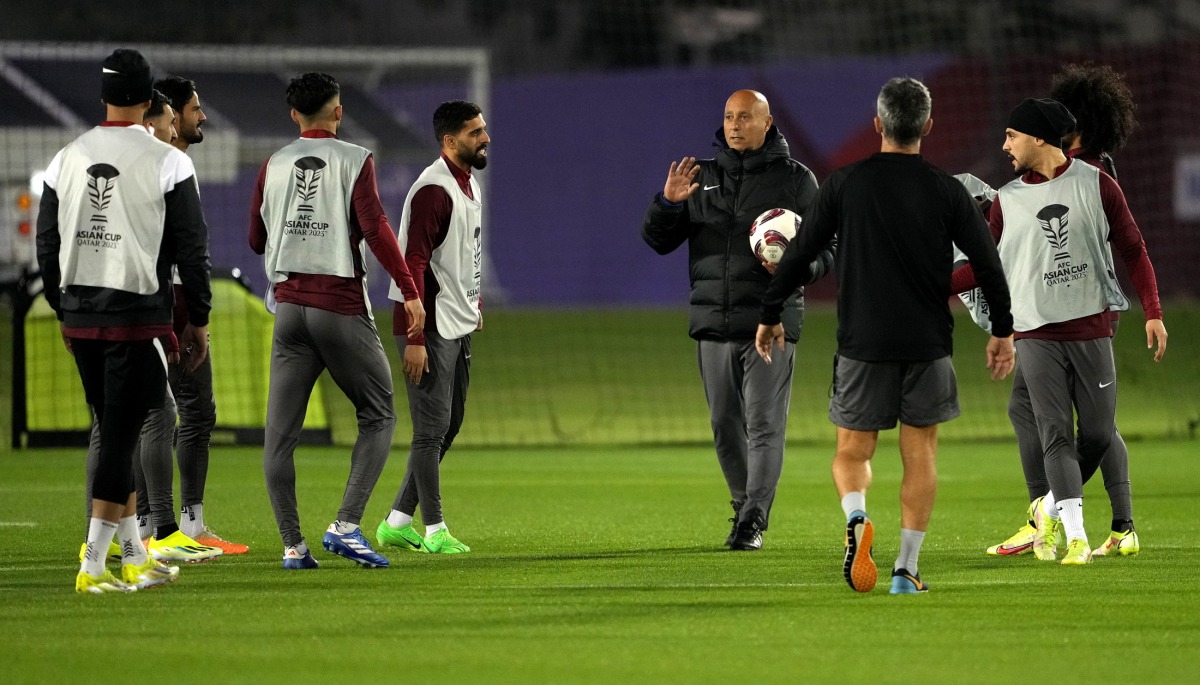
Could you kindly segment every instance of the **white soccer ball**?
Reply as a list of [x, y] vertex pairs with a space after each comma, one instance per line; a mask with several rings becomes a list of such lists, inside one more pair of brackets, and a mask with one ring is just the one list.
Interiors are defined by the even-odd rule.
[[790, 242], [795, 238], [801, 223], [801, 217], [788, 209], [774, 208], [760, 214], [753, 223], [750, 229], [749, 236], [751, 250], [760, 260], [773, 264], [778, 264]]

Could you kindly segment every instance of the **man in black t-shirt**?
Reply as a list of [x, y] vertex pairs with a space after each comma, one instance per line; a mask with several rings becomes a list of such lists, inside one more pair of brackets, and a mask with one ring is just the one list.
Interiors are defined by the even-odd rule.
[[924, 593], [929, 588], [918, 576], [917, 558], [932, 511], [936, 489], [935, 463], [938, 425], [959, 415], [954, 372], [951, 362], [953, 319], [948, 305], [953, 243], [969, 257], [991, 307], [992, 337], [987, 346], [987, 364], [994, 380], [1007, 376], [1014, 364], [1010, 301], [997, 250], [974, 201], [958, 181], [925, 161], [919, 154], [921, 138], [931, 130], [931, 100], [927, 87], [910, 77], [889, 80], [878, 97], [875, 127], [882, 137], [881, 153], [836, 171], [820, 189], [796, 239], [784, 255], [764, 299], [755, 346], [766, 362], [784, 338], [779, 315], [786, 296], [808, 276], [809, 262], [836, 234], [839, 246], [836, 261], [838, 280], [838, 347], [829, 417], [838, 426], [833, 475], [847, 520], [843, 575], [854, 590], [865, 593], [876, 586], [877, 570], [872, 556], [873, 524], [866, 514], [865, 493], [871, 482], [870, 464], [880, 431], [901, 423], [899, 447], [905, 469], [901, 489], [901, 546], [892, 574], [892, 594]]

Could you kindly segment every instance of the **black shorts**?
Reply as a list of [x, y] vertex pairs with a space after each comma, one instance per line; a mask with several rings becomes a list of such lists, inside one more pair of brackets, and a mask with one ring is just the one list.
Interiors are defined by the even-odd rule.
[[925, 427], [945, 422], [960, 415], [955, 372], [949, 356], [925, 362], [867, 362], [836, 356], [835, 360], [833, 397], [830, 404], [829, 417], [834, 424], [851, 430], [876, 431], [894, 428], [897, 421], [916, 427]]

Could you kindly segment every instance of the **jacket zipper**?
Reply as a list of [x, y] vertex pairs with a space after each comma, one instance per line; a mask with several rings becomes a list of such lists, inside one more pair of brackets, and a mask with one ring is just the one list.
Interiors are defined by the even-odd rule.
[[723, 309], [724, 325], [723, 335], [728, 339], [730, 330], [731, 287], [730, 264], [732, 257], [733, 232], [736, 227], [740, 197], [740, 189], [744, 175], [744, 160], [739, 156], [738, 176], [734, 188], [734, 195], [731, 218], [727, 233], [726, 256], [724, 275], [724, 305]]

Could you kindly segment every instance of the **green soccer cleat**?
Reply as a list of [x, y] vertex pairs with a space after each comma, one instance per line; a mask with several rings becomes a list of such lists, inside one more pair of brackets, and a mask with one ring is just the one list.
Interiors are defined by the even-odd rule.
[[422, 541], [423, 547], [427, 553], [436, 554], [454, 554], [467, 553], [471, 551], [470, 547], [464, 544], [452, 536], [447, 528], [442, 528]]
[[[122, 554], [120, 546], [115, 541], [111, 541], [108, 549], [107, 560], [110, 561], [118, 562], [122, 560]], [[81, 545], [79, 556], [79, 561], [82, 562], [86, 552], [87, 544], [86, 542]]]
[[1057, 544], [1062, 525], [1060, 520], [1051, 518], [1044, 508], [1042, 498], [1038, 498], [1031, 506], [1034, 510], [1035, 534], [1032, 547], [1036, 558], [1042, 561], [1055, 561], [1057, 557]]
[[1132, 530], [1124, 532], [1113, 531], [1103, 544], [1092, 552], [1092, 556], [1133, 556], [1138, 554], [1140, 550], [1140, 545], [1137, 533]]
[[178, 529], [162, 540], [151, 538], [147, 548], [150, 555], [153, 559], [160, 562], [175, 561], [194, 563], [206, 561], [221, 555], [223, 551], [219, 548], [201, 545]]
[[122, 564], [122, 577], [126, 583], [135, 586], [139, 591], [173, 582], [179, 577], [179, 568], [175, 566], [169, 566], [161, 564], [153, 559], [149, 559], [142, 565]]
[[384, 520], [377, 526], [376, 537], [379, 543], [403, 548], [409, 551], [421, 553], [426, 551], [423, 545], [423, 538], [415, 529], [411, 523], [401, 527], [393, 527]]
[[1081, 538], [1077, 538], [1069, 541], [1065, 556], [1058, 562], [1062, 565], [1084, 565], [1092, 562], [1092, 552], [1086, 540]]
[[121, 580], [116, 579], [110, 571], [106, 569], [100, 577], [94, 577], [81, 570], [77, 575], [75, 588], [77, 593], [94, 594], [135, 592], [137, 588]]

